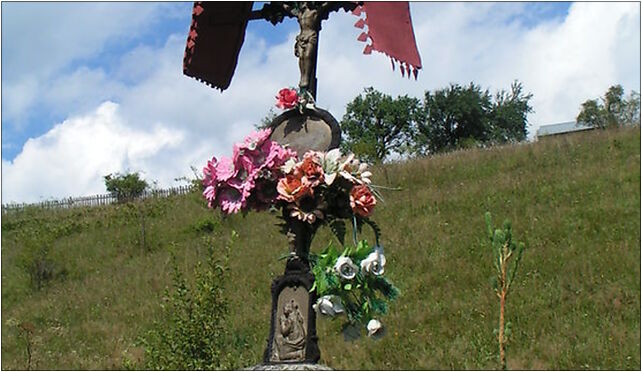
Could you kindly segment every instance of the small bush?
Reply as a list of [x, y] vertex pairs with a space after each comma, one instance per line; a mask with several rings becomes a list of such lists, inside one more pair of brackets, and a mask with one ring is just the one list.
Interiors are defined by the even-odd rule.
[[140, 341], [145, 350], [144, 368], [150, 370], [198, 370], [235, 369], [234, 363], [238, 361], [238, 357], [233, 357], [227, 352], [232, 346], [233, 335], [225, 327], [225, 322], [228, 312], [228, 301], [223, 292], [223, 288], [226, 277], [226, 263], [231, 241], [237, 235], [234, 231], [223, 260], [217, 259], [210, 239], [206, 238], [210, 255], [204, 268], [200, 261], [194, 269], [195, 281], [190, 286], [173, 258], [174, 268], [172, 289], [167, 289], [162, 306], [163, 314], [161, 322], [155, 322], [153, 327]]
[[215, 231], [215, 230], [219, 225], [220, 224], [211, 217], [209, 215], [208, 217], [198, 220], [193, 226], [194, 231], [198, 233], [211, 233]]

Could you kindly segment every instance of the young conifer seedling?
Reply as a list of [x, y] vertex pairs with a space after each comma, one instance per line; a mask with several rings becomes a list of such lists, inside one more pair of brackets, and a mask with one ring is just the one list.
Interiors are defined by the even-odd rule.
[[499, 360], [502, 371], [507, 369], [506, 358], [506, 344], [511, 332], [511, 322], [505, 322], [505, 308], [507, 296], [511, 285], [514, 280], [517, 269], [525, 247], [523, 242], [515, 242], [512, 237], [511, 224], [509, 220], [504, 221], [503, 229], [493, 229], [490, 212], [485, 212], [485, 218], [487, 229], [487, 235], [491, 243], [494, 255], [493, 260], [496, 271], [496, 275], [493, 279], [493, 286], [500, 303], [499, 326], [497, 330], [499, 349]]

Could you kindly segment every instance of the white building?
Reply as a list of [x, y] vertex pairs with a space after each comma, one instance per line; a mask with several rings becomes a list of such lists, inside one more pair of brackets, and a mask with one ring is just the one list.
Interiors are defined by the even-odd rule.
[[536, 133], [536, 139], [542, 137], [559, 135], [589, 130], [596, 129], [583, 123], [579, 123], [575, 121], [569, 121], [555, 124], [545, 125], [539, 127]]

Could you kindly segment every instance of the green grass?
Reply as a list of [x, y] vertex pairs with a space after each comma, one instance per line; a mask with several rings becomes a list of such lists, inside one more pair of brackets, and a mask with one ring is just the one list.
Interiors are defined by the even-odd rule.
[[[523, 260], [507, 301], [507, 320], [513, 323], [513, 334], [507, 349], [508, 369], [640, 370], [640, 129], [632, 129], [584, 133], [521, 145], [483, 150], [472, 150], [389, 165], [375, 170], [374, 183], [403, 189], [384, 193], [387, 201], [379, 206], [373, 218], [382, 229], [387, 259], [387, 275], [403, 292], [382, 321], [388, 330], [384, 339], [345, 342], [340, 334], [341, 320], [319, 319], [318, 330], [322, 355], [321, 362], [337, 369], [496, 369], [498, 348], [493, 329], [497, 327], [498, 303], [489, 282], [493, 274], [492, 254], [485, 237], [483, 212], [490, 211], [496, 224], [510, 218], [516, 238], [527, 243]], [[225, 288], [232, 310], [226, 324], [237, 336], [238, 368], [261, 362], [269, 327], [271, 280], [283, 272], [284, 262], [276, 259], [287, 250], [285, 238], [278, 233], [276, 217], [267, 213], [232, 216], [224, 219], [206, 208], [200, 196], [196, 194], [145, 202], [146, 245], [140, 245], [140, 222], [129, 206], [116, 206], [51, 212], [36, 210], [2, 217], [2, 369], [26, 369], [27, 359], [25, 341], [18, 337], [16, 323], [30, 322], [34, 324], [32, 367], [40, 369], [108, 369], [139, 368], [143, 353], [134, 343], [160, 315], [161, 297], [171, 278], [170, 250], [177, 254], [179, 265], [186, 274], [208, 252], [201, 239], [208, 233], [219, 243], [221, 252], [233, 229], [240, 234], [230, 256], [230, 276]], [[38, 250], [45, 249], [58, 274], [41, 291], [34, 289], [25, 268]], [[318, 234], [312, 248], [317, 251], [332, 238], [327, 228]], [[197, 231], [208, 224], [214, 227], [212, 232]]]

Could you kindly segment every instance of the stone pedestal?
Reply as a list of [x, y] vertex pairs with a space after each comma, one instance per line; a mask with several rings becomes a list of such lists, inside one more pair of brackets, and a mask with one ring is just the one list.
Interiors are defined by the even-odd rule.
[[327, 366], [319, 364], [305, 363], [286, 363], [284, 364], [264, 364], [258, 365], [244, 369], [248, 371], [259, 371], [263, 370], [268, 371], [330, 371], [334, 370]]
[[316, 314], [312, 306], [316, 301], [316, 291], [310, 292], [314, 282], [314, 276], [310, 273], [308, 263], [298, 258], [291, 258], [287, 263], [284, 275], [275, 279], [272, 284], [272, 306], [270, 332], [263, 362], [268, 365], [275, 364], [287, 364], [316, 363], [320, 358], [320, 354], [316, 332]]

